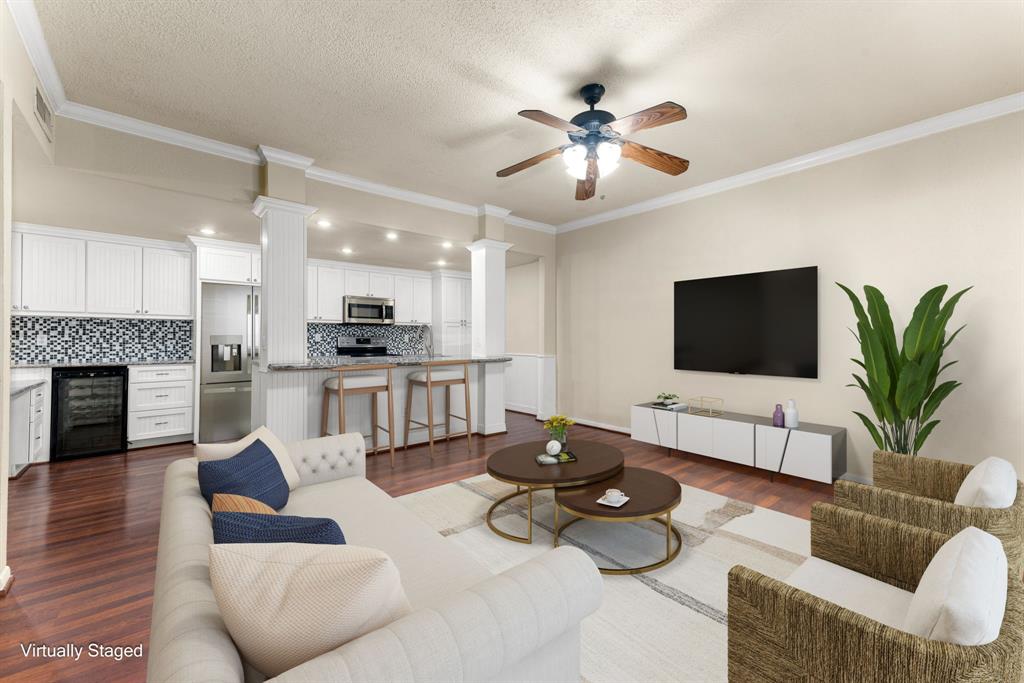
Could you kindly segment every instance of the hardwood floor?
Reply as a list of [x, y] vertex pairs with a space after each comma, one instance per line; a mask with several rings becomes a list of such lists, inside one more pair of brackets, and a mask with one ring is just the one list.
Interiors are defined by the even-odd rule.
[[[23, 477], [10, 483], [8, 560], [16, 579], [8, 596], [0, 600], [0, 679], [18, 681], [144, 681], [146, 658], [125, 660], [91, 659], [85, 653], [80, 660], [25, 658], [19, 644], [104, 644], [148, 647], [163, 471], [171, 461], [192, 455], [192, 445], [183, 444], [31, 468]], [[805, 518], [814, 502], [831, 499], [832, 486], [777, 475], [773, 483], [766, 473], [741, 466], [634, 442], [628, 436], [577, 425], [570, 438], [598, 440], [622, 449], [628, 465], [660, 470], [686, 484]], [[397, 452], [394, 471], [386, 453], [368, 459], [367, 477], [394, 497], [485, 472], [486, 456], [507, 444], [545, 438], [541, 425], [531, 416], [508, 412], [508, 434], [474, 438], [469, 449], [464, 438], [437, 445], [433, 461], [425, 446]]]

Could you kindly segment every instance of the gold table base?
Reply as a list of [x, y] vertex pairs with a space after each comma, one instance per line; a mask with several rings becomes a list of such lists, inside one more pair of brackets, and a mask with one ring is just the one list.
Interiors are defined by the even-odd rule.
[[[515, 491], [496, 500], [490, 507], [485, 516], [485, 520], [488, 526], [493, 532], [502, 537], [509, 540], [521, 543], [528, 544], [532, 544], [533, 508], [533, 487], [528, 486], [524, 488], [517, 484]], [[492, 516], [495, 509], [509, 500], [524, 493], [527, 495], [528, 527], [526, 537], [517, 536], [501, 530], [496, 527], [492, 520]], [[540, 488], [551, 488], [549, 487], [537, 487]]]
[[[663, 567], [675, 559], [679, 554], [683, 546], [680, 532], [671, 524], [671, 509], [655, 515], [615, 518], [586, 515], [569, 510], [556, 501], [554, 512], [554, 547], [558, 547], [561, 533], [570, 526], [585, 519], [602, 522], [620, 523], [625, 522], [629, 523], [639, 521], [652, 520], [662, 524], [666, 527], [666, 555], [665, 559], [640, 567], [624, 568], [597, 567], [602, 574], [613, 575], [629, 575], [645, 573]], [[559, 528], [558, 522], [558, 514], [560, 509], [576, 517]], [[673, 535], [677, 541], [673, 550], [671, 541]]]

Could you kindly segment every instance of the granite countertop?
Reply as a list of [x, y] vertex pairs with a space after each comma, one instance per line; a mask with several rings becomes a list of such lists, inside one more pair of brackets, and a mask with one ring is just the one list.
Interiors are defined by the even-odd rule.
[[324, 370], [342, 367], [350, 367], [363, 365], [390, 364], [401, 366], [418, 366], [430, 361], [452, 360], [473, 363], [486, 363], [509, 362], [513, 359], [508, 356], [465, 356], [395, 355], [362, 357], [338, 356], [311, 357], [301, 361], [272, 363], [267, 367], [271, 371], [304, 370]]
[[88, 362], [84, 361], [47, 361], [12, 363], [11, 368], [36, 368], [59, 367], [103, 367], [126, 366], [194, 364], [194, 360], [162, 360], [140, 359], [128, 359], [121, 361]]
[[26, 380], [11, 382], [10, 387], [10, 397], [13, 398], [31, 390], [37, 387], [44, 386], [47, 382], [43, 379], [36, 379], [34, 380]]

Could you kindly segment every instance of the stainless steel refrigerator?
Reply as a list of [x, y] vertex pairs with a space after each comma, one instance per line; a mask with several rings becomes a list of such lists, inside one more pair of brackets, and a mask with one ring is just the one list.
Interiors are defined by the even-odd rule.
[[260, 287], [203, 283], [200, 339], [201, 361], [199, 428], [199, 440], [203, 443], [242, 438], [251, 431], [251, 400], [252, 368], [259, 358], [260, 344]]

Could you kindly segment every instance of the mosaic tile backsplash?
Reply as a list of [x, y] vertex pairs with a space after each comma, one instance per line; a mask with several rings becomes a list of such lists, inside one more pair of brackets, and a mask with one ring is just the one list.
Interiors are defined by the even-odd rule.
[[193, 322], [188, 320], [71, 318], [56, 317], [13, 316], [11, 320], [11, 364], [91, 362], [101, 363], [145, 361], [180, 361], [193, 359]]
[[429, 328], [424, 325], [390, 325], [386, 326], [339, 324], [334, 323], [307, 323], [307, 350], [309, 357], [336, 355], [336, 345], [338, 337], [368, 337], [385, 339], [389, 355], [412, 355], [425, 353], [426, 339]]

